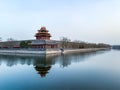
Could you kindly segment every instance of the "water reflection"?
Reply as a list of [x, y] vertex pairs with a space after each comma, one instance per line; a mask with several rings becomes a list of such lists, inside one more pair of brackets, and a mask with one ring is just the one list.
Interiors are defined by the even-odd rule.
[[56, 61], [57, 62], [59, 62], [60, 66], [65, 67], [69, 66], [70, 65], [74, 62], [79, 63], [77, 62], [81, 62], [87, 60], [88, 60], [89, 57], [92, 57], [97, 55], [102, 54], [108, 51], [97, 51], [95, 52], [82, 53], [68, 54], [64, 54], [66, 55], [62, 54]]
[[36, 66], [34, 67], [37, 72], [38, 70], [38, 74], [42, 75], [41, 76], [41, 77], [45, 77], [47, 73], [48, 73], [51, 68], [51, 66]]
[[39, 73], [41, 77], [45, 77], [47, 73], [48, 74], [50, 72], [49, 70], [53, 67], [51, 66], [56, 64], [56, 63], [60, 65], [62, 67], [66, 67], [70, 65], [74, 62], [81, 62], [85, 60], [87, 60], [87, 58], [93, 56], [98, 55], [98, 53], [101, 54], [105, 52], [103, 51], [98, 51], [100, 52], [83, 53], [69, 54], [63, 55], [65, 54], [59, 55], [43, 56], [35, 56], [37, 57], [29, 56], [30, 57], [22, 56], [7, 56], [1, 55], [0, 58], [0, 65], [4, 64], [8, 67], [12, 67], [12, 66], [20, 64], [21, 65], [32, 65], [34, 68], [38, 73], [38, 75]]

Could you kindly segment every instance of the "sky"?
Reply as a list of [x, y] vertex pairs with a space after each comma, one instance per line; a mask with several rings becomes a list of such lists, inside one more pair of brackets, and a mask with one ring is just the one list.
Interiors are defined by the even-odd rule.
[[62, 37], [66, 37], [72, 40], [72, 41], [77, 40], [93, 43], [105, 43], [113, 45], [116, 44], [120, 44], [120, 0], [0, 0], [0, 36], [4, 42], [6, 40], [9, 38], [12, 38], [16, 40], [36, 39], [35, 38], [34, 36], [38, 29], [39, 29], [43, 26], [45, 26], [49, 31], [51, 33], [52, 37], [51, 39], [58, 40]]

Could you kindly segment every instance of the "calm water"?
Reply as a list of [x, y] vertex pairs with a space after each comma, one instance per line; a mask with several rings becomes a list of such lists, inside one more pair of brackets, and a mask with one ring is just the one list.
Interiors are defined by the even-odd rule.
[[82, 54], [78, 54], [55, 56], [50, 56], [45, 58], [44, 56], [39, 57], [35, 57], [9, 56], [0, 56], [0, 90], [120, 90], [120, 51], [110, 50], [112, 51], [103, 51], [87, 53]]

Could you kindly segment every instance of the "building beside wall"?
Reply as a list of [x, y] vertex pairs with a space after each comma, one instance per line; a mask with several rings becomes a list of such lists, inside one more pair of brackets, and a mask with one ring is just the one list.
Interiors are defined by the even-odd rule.
[[49, 39], [51, 38], [51, 34], [49, 32], [46, 28], [47, 27], [41, 27], [39, 31], [38, 29], [38, 31], [35, 35], [36, 39], [34, 40], [28, 40], [14, 41], [10, 41], [0, 42], [0, 48], [3, 49], [20, 49], [24, 47], [21, 47], [21, 43], [25, 43], [29, 41], [29, 47], [26, 48], [37, 49], [42, 49], [40, 50], [49, 49], [54, 49], [58, 48], [58, 43], [56, 41]]
[[58, 43], [57, 45], [56, 41], [50, 40], [51, 35], [47, 29], [45, 28], [47, 27], [41, 27], [40, 31], [39, 29], [38, 32], [35, 34], [36, 40], [33, 40], [31, 44], [31, 48], [44, 48], [48, 49], [53, 48], [58, 48]]

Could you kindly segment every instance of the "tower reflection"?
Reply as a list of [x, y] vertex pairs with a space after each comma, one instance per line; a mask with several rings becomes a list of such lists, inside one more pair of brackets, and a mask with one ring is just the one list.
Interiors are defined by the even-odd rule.
[[45, 77], [49, 72], [49, 71], [52, 67], [53, 66], [50, 66], [55, 64], [55, 60], [57, 56], [58, 58], [58, 55], [52, 55], [48, 56], [44, 55], [40, 56], [33, 56], [35, 57], [31, 56], [26, 56], [28, 57], [24, 56], [12, 56], [0, 55], [0, 65], [2, 65], [4, 63], [7, 67], [11, 67], [15, 65], [20, 65], [18, 64], [23, 65], [29, 65], [27, 66], [32, 65], [37, 72], [39, 74], [40, 74], [41, 77]]
[[34, 66], [35, 70], [39, 73], [37, 74], [40, 74], [41, 77], [46, 77], [46, 76], [49, 72], [49, 70], [53, 67], [51, 65], [55, 64], [55, 58], [58, 56], [55, 55], [51, 55], [53, 56], [45, 56], [40, 58], [36, 58], [34, 61], [34, 64], [35, 68]]
[[36, 66], [34, 67], [37, 72], [38, 70], [38, 74], [42, 75], [41, 76], [41, 77], [45, 77], [47, 73], [49, 73], [50, 68], [51, 70], [51, 66]]

